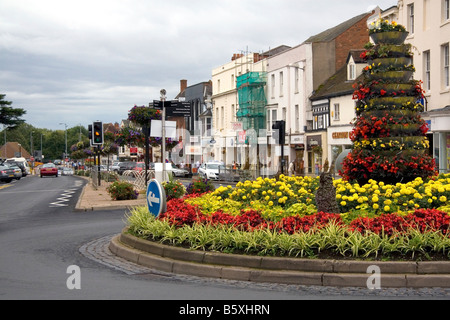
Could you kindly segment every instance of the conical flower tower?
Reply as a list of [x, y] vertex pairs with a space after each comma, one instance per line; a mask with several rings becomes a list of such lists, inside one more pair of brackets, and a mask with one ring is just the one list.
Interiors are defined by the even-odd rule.
[[411, 181], [418, 177], [426, 178], [435, 174], [435, 161], [429, 154], [429, 142], [426, 136], [428, 129], [427, 125], [420, 115], [424, 108], [420, 101], [423, 97], [423, 90], [420, 81], [412, 79], [414, 68], [412, 61], [411, 45], [403, 43], [408, 35], [403, 26], [380, 19], [370, 27], [369, 34], [375, 44], [367, 43], [366, 50], [361, 56], [370, 64], [364, 69], [364, 81], [355, 84], [354, 98], [356, 101], [356, 117], [351, 137], [353, 144], [353, 149], [344, 160], [341, 174], [348, 180], [356, 180], [361, 184], [365, 183], [370, 179], [392, 184]]

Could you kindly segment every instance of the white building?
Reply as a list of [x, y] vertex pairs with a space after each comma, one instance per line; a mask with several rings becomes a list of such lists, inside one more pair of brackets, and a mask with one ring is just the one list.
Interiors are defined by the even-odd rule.
[[450, 62], [449, 54], [450, 30], [450, 0], [398, 0], [399, 23], [405, 26], [409, 34], [405, 42], [411, 43], [414, 49], [414, 63], [416, 70], [414, 78], [423, 81], [423, 88], [425, 92], [425, 113], [424, 118], [429, 120], [432, 134], [433, 153], [439, 167], [439, 172], [449, 172], [450, 168]]

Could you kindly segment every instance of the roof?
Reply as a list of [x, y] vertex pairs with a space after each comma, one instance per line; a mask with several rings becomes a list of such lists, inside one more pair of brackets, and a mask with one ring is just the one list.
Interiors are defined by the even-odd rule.
[[350, 57], [353, 57], [355, 63], [360, 63], [367, 64], [364, 60], [360, 58], [360, 54], [365, 50], [359, 49], [354, 49], [349, 52], [347, 60], [347, 63], [332, 76], [329, 78], [315, 90], [310, 98], [311, 101], [351, 94], [354, 92], [353, 84], [361, 79], [363, 76], [362, 74], [358, 76], [355, 80], [348, 80], [347, 67]]
[[348, 20], [332, 28], [326, 30], [316, 35], [312, 36], [305, 41], [304, 42], [304, 43], [327, 42], [331, 41], [335, 39], [351, 27], [364, 18], [368, 15], [368, 13], [364, 13], [364, 14], [359, 15]]
[[5, 158], [5, 154], [6, 154], [6, 158], [11, 158], [15, 157], [15, 154], [21, 152], [21, 156], [29, 160], [30, 156], [30, 155], [28, 151], [23, 147], [25, 146], [19, 146], [19, 142], [7, 142], [6, 145], [1, 146], [0, 151], [0, 156], [1, 158]]
[[346, 63], [347, 65], [351, 57], [352, 57], [355, 63], [366, 63], [366, 62], [362, 57], [361, 59], [361, 54], [366, 51], [363, 49], [353, 49], [355, 50], [350, 50], [348, 57], [346, 61]]

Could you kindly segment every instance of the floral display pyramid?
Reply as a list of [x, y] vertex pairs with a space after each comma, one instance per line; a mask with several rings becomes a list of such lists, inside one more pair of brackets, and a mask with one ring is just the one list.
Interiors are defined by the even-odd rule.
[[363, 72], [363, 80], [355, 84], [354, 98], [356, 102], [356, 117], [351, 137], [353, 144], [352, 150], [344, 160], [341, 175], [348, 180], [355, 180], [362, 184], [371, 179], [388, 183], [406, 182], [411, 181], [418, 177], [426, 178], [435, 174], [435, 162], [429, 153], [429, 142], [426, 136], [429, 127], [419, 114], [425, 109], [421, 102], [424, 96], [421, 81], [413, 80], [414, 67], [412, 63], [411, 45], [404, 42], [408, 34], [403, 26], [381, 19], [372, 24], [369, 33], [374, 43], [367, 43], [365, 52], [360, 55], [369, 63]]

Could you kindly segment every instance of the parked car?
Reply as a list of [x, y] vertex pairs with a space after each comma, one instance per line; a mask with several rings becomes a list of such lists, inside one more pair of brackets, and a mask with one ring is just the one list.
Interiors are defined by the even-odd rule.
[[166, 169], [172, 171], [173, 176], [180, 177], [187, 177], [191, 175], [191, 174], [188, 170], [177, 167], [170, 163], [166, 163]]
[[22, 177], [22, 170], [19, 166], [14, 163], [10, 163], [6, 164], [11, 168], [14, 169], [14, 177], [16, 180], [20, 180]]
[[23, 166], [22, 175], [24, 177], [30, 174], [31, 174], [31, 169], [28, 163], [24, 157], [21, 157], [17, 158], [10, 158], [5, 161], [8, 163], [15, 163], [22, 169]]
[[208, 163], [204, 163], [199, 167], [198, 172], [200, 176], [204, 178], [218, 180], [219, 178], [219, 166], [221, 165], [225, 165], [221, 162], [206, 162]]
[[117, 162], [115, 161], [110, 167], [110, 171], [117, 173], [119, 172], [119, 170], [121, 162]]
[[135, 162], [128, 161], [126, 162], [121, 162], [119, 166], [118, 172], [121, 176], [126, 170], [133, 170], [133, 169], [135, 166]]
[[41, 178], [44, 176], [53, 176], [58, 177], [58, 169], [55, 164], [51, 163], [45, 163], [47, 164], [43, 164], [40, 169], [40, 176]]
[[65, 167], [63, 167], [62, 172], [61, 174], [64, 175], [68, 176], [69, 175], [73, 175], [74, 173], [73, 168]]
[[10, 183], [14, 178], [14, 169], [13, 169], [6, 164], [0, 164], [0, 181], [5, 181], [3, 182]]

